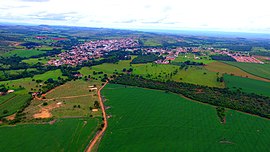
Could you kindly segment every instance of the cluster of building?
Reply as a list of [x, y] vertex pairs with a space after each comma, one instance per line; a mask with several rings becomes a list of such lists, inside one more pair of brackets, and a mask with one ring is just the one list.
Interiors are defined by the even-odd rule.
[[230, 52], [226, 50], [215, 50], [216, 53], [223, 54], [227, 55], [233, 58], [238, 62], [254, 63], [264, 64], [265, 63], [259, 60], [253, 56], [249, 55], [249, 53], [235, 52]]
[[124, 38], [126, 39], [122, 39], [102, 40], [92, 41], [76, 46], [71, 50], [60, 54], [57, 56], [61, 59], [53, 59], [48, 62], [49, 65], [59, 66], [64, 64], [73, 66], [77, 65], [94, 58], [95, 59], [100, 58], [106, 54], [111, 51], [131, 48], [138, 47], [139, 45], [138, 41], [131, 38]]

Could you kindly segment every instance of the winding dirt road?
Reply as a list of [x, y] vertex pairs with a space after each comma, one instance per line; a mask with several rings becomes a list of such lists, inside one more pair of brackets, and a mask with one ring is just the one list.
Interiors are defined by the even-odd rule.
[[93, 140], [90, 141], [90, 143], [85, 151], [86, 152], [91, 152], [93, 148], [100, 138], [101, 138], [105, 131], [107, 127], [108, 123], [107, 124], [107, 119], [104, 105], [102, 100], [101, 93], [100, 93], [103, 88], [105, 87], [108, 82], [108, 80], [98, 91], [98, 96], [101, 108], [103, 114], [104, 122], [104, 126], [101, 131], [99, 131], [96, 135]]

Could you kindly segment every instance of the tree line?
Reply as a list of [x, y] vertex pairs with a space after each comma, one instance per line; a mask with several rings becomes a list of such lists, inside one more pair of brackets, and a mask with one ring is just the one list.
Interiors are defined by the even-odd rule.
[[112, 83], [135, 86], [147, 88], [154, 89], [169, 91], [174, 93], [181, 94], [191, 99], [210, 104], [217, 106], [226, 107], [232, 109], [241, 111], [257, 115], [263, 117], [270, 118], [270, 97], [263, 96], [251, 93], [252, 94], [242, 92], [238, 90], [239, 91], [231, 91], [226, 88], [220, 88], [210, 87], [192, 84], [172, 81], [168, 80], [167, 82], [162, 82], [151, 80], [145, 79], [140, 76], [136, 75], [122, 75], [110, 81]]

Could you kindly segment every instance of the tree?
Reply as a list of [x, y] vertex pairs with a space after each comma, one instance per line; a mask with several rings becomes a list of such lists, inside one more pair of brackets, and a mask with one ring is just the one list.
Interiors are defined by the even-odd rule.
[[101, 107], [100, 106], [98, 101], [95, 101], [94, 103], [94, 107], [97, 108]]

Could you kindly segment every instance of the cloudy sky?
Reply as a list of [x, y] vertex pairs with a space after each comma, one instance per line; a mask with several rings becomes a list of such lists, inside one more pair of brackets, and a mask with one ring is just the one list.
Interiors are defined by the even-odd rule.
[[99, 27], [119, 28], [142, 29], [156, 29], [179, 30], [208, 30], [248, 32], [259, 32], [270, 33], [270, 15], [269, 0], [0, 0], [0, 22], [22, 23], [37, 24], [60, 25]]

